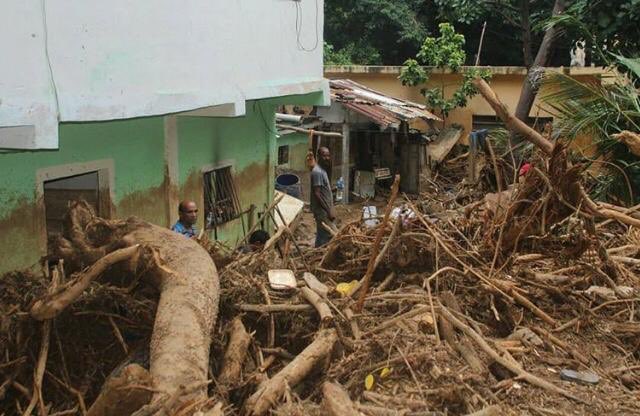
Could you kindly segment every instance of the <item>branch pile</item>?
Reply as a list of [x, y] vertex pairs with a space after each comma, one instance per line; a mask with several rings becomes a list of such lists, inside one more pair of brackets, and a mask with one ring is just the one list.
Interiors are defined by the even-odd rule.
[[[68, 280], [59, 265], [41, 276], [5, 275], [0, 282], [1, 331], [0, 360], [0, 414], [19, 414], [326, 415], [473, 415], [638, 414], [637, 392], [640, 385], [640, 317], [639, 310], [640, 233], [632, 216], [622, 208], [593, 203], [582, 189], [580, 167], [570, 165], [565, 148], [525, 129], [539, 149], [530, 172], [511, 188], [470, 201], [472, 192], [458, 199], [460, 189], [452, 178], [431, 181], [437, 192], [412, 200], [391, 193], [384, 216], [375, 227], [361, 219], [345, 223], [327, 247], [291, 252], [285, 248], [298, 236], [284, 232], [275, 249], [223, 257], [221, 247], [206, 246], [220, 268], [220, 318], [209, 336], [210, 352], [202, 378], [176, 384], [159, 396], [153, 366], [156, 343], [168, 343], [156, 329], [162, 303], [157, 304], [157, 291], [167, 290], [154, 279], [187, 269], [187, 263], [170, 266], [171, 252], [149, 250], [151, 240], [125, 238], [132, 230], [94, 220], [80, 230], [95, 236], [92, 243], [65, 256], [78, 272]], [[267, 279], [269, 269], [291, 268], [299, 282], [295, 289], [271, 288]], [[482, 84], [479, 89], [514, 130], [521, 127]], [[114, 410], [114, 397], [126, 397], [127, 410]], [[190, 349], [186, 347], [169, 352], [176, 359]], [[116, 266], [115, 257], [129, 259]], [[98, 282], [91, 276], [105, 274]]]

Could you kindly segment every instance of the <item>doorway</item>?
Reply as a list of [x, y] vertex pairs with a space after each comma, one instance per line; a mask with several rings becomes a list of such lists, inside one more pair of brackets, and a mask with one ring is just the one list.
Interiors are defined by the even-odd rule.
[[50, 238], [62, 232], [63, 228], [63, 220], [71, 201], [80, 200], [84, 200], [93, 208], [97, 215], [104, 216], [105, 213], [101, 212], [99, 178], [99, 171], [94, 171], [86, 173], [72, 176], [70, 176], [44, 182], [44, 194], [45, 216], [47, 237]]

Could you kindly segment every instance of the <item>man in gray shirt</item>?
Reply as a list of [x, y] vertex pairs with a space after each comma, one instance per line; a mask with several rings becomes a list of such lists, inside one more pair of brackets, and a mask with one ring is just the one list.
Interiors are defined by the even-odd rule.
[[332, 238], [331, 233], [322, 225], [324, 224], [333, 230], [337, 230], [334, 223], [335, 217], [335, 210], [333, 204], [333, 199], [328, 172], [331, 172], [331, 157], [329, 149], [325, 147], [321, 147], [318, 152], [318, 163], [316, 163], [311, 172], [311, 186], [312, 190], [310, 200], [311, 210], [314, 216], [316, 223], [317, 231], [315, 247], [319, 247], [327, 243]]

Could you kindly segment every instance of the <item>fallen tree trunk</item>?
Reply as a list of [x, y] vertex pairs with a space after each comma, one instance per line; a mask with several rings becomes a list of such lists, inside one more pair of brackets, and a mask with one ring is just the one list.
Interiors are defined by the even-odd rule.
[[230, 333], [230, 337], [224, 357], [222, 369], [218, 378], [218, 383], [224, 385], [234, 385], [240, 381], [242, 368], [251, 339], [251, 337], [247, 332], [240, 318], [235, 318], [231, 324]]
[[[136, 245], [140, 245], [140, 259], [126, 264], [125, 271], [134, 276], [139, 275], [160, 292], [150, 347], [150, 370], [153, 393], [152, 402], [165, 401], [167, 397], [175, 397], [182, 391], [181, 386], [198, 386], [172, 402], [176, 408], [188, 401], [206, 399], [206, 391], [211, 333], [218, 313], [219, 285], [217, 270], [210, 256], [198, 243], [170, 230], [150, 224], [133, 217], [123, 221], [109, 221], [97, 218], [88, 204], [82, 201], [73, 203], [66, 217], [63, 235], [54, 251], [69, 264], [80, 265], [97, 263], [62, 292], [36, 302], [32, 311], [36, 316], [47, 317], [59, 312], [76, 298], [91, 280], [114, 263], [133, 256], [130, 251], [137, 251]], [[130, 247], [118, 251], [110, 258], [109, 253], [126, 246]]]
[[327, 415], [332, 416], [338, 416], [351, 415], [355, 416], [362, 415], [357, 409], [355, 405], [351, 400], [347, 392], [338, 384], [329, 382], [325, 382], [322, 387], [323, 395], [323, 407]]
[[[488, 84], [482, 78], [476, 78], [473, 82], [474, 86], [493, 109], [498, 117], [504, 122], [510, 131], [518, 133], [541, 150], [549, 157], [554, 153], [554, 144], [545, 138], [539, 133], [511, 114]], [[597, 203], [590, 199], [578, 181], [580, 175], [566, 175], [570, 177], [577, 176], [569, 183], [565, 183], [562, 189], [555, 189], [559, 194], [565, 197], [567, 201], [575, 207], [583, 206], [589, 214], [609, 219], [613, 219], [630, 226], [640, 228], [640, 221], [623, 213], [624, 208], [615, 209], [600, 207]]]
[[152, 381], [149, 372], [137, 364], [131, 364], [123, 368], [120, 373], [109, 378], [107, 380], [103, 386], [101, 392], [87, 412], [87, 416], [115, 416], [130, 415], [150, 401], [152, 396]]
[[337, 340], [337, 334], [335, 329], [325, 329], [318, 332], [316, 339], [308, 346], [291, 362], [272, 378], [262, 383], [257, 390], [245, 403], [245, 413], [248, 415], [254, 415], [258, 416], [266, 414], [271, 407], [281, 398], [287, 387], [292, 388], [308, 375], [312, 369], [330, 355]]

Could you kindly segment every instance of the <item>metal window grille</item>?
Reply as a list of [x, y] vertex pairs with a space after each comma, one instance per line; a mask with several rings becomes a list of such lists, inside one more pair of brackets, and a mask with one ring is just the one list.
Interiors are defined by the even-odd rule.
[[278, 165], [287, 164], [289, 161], [289, 147], [288, 145], [278, 146]]
[[204, 192], [205, 212], [206, 228], [212, 228], [230, 221], [236, 218], [240, 215], [241, 211], [236, 189], [231, 172], [231, 167], [224, 167], [204, 173]]

